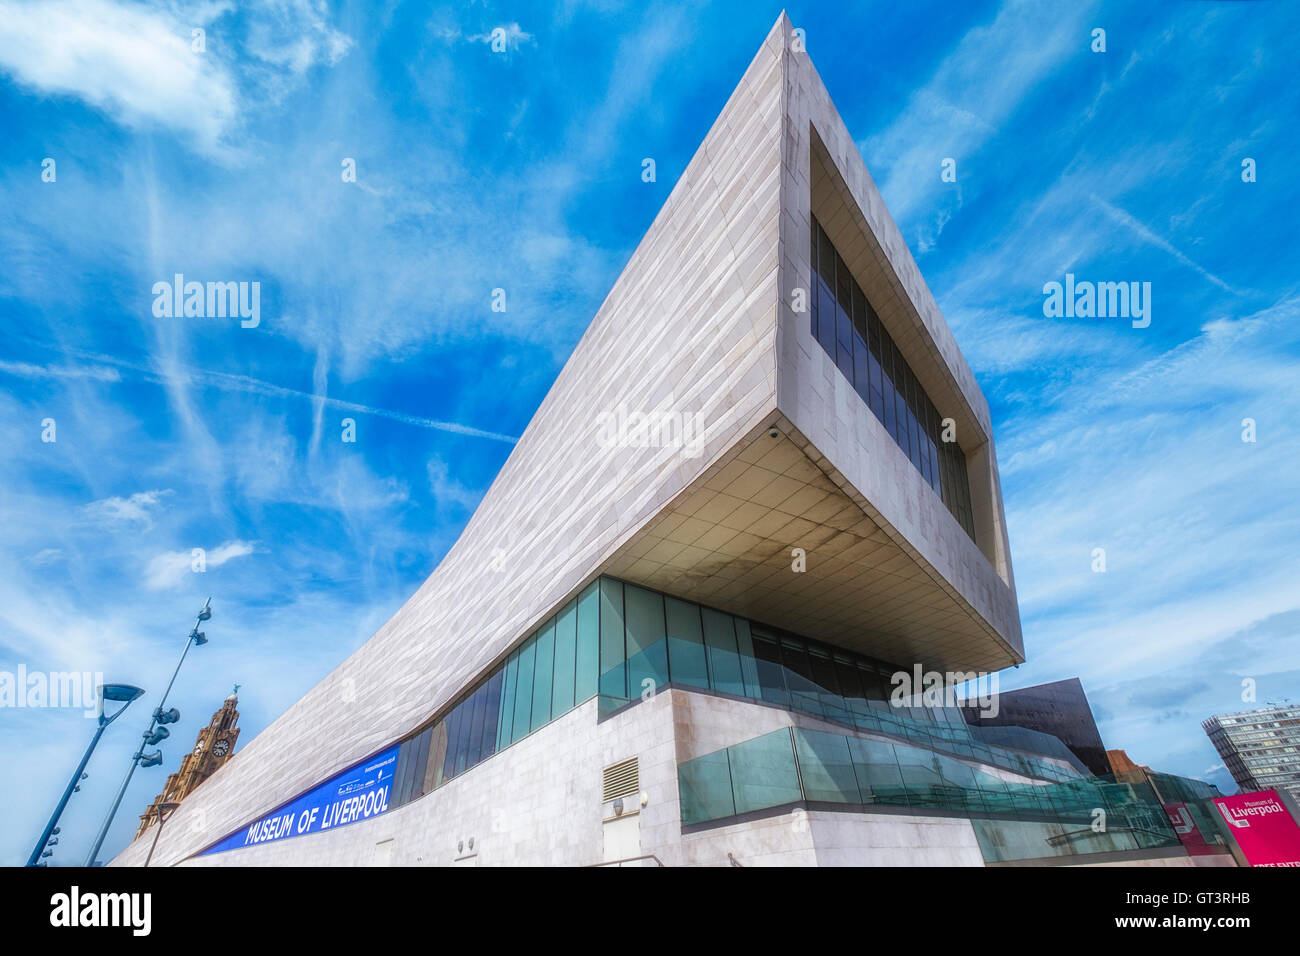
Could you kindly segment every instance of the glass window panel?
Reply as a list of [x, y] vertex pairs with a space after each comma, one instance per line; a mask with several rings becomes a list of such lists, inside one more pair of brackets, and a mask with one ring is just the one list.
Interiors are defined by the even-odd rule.
[[789, 730], [783, 729], [728, 748], [736, 811], [738, 814], [799, 801], [802, 797]]
[[862, 401], [869, 406], [870, 402], [868, 351], [863, 338], [855, 330], [853, 338], [853, 373], [851, 380]]
[[711, 684], [714, 690], [743, 697], [745, 691], [732, 616], [706, 607], [701, 607], [702, 620], [707, 650]]
[[781, 664], [780, 649], [775, 641], [754, 634], [752, 639], [761, 699], [788, 707], [790, 698], [785, 680], [784, 669]]
[[837, 674], [837, 681], [841, 695], [848, 699], [864, 699], [865, 695], [863, 691], [858, 671], [848, 659], [836, 654], [835, 659], [835, 666]]
[[553, 719], [565, 713], [574, 706], [577, 623], [577, 600], [566, 604], [555, 617], [555, 648], [551, 711]]
[[818, 225], [818, 234], [819, 247], [818, 258], [818, 266], [819, 274], [829, 287], [835, 282], [834, 273], [836, 254], [828, 234]]
[[468, 725], [471, 714], [463, 704], [458, 704], [453, 711], [453, 720], [451, 724], [454, 760], [452, 771], [452, 776], [458, 775], [464, 771], [466, 764], [468, 736]]
[[466, 704], [469, 714], [469, 718], [467, 722], [466, 745], [466, 769], [478, 763], [482, 756], [481, 743], [484, 723], [486, 716], [486, 685], [483, 685], [471, 695]]
[[822, 700], [822, 690], [812, 678], [811, 666], [806, 652], [801, 643], [784, 638], [780, 641], [782, 662], [786, 670], [786, 680], [791, 696], [791, 706], [819, 715], [823, 713]]
[[480, 760], [492, 755], [496, 752], [496, 746], [503, 677], [503, 668], [498, 668], [486, 682], [484, 691], [485, 711], [479, 747]]
[[847, 738], [862, 802], [898, 806], [908, 806], [907, 793], [895, 753], [895, 747], [887, 742], [853, 737]]
[[884, 413], [883, 384], [881, 366], [881, 342], [882, 330], [878, 317], [868, 303], [870, 363], [871, 408], [878, 418], [883, 421]]
[[895, 751], [912, 806], [938, 807], [944, 805], [944, 796], [941, 790], [942, 780], [938, 768], [938, 755], [931, 751], [896, 744]]
[[623, 586], [621, 581], [602, 577], [600, 581], [600, 693], [626, 699], [628, 695], [626, 679], [623, 607]]
[[752, 640], [750, 621], [736, 616], [733, 620], [740, 659], [745, 695], [756, 699], [760, 698], [760, 684], [758, 676]]
[[404, 741], [399, 746], [396, 764], [390, 790], [392, 804], [397, 805], [407, 802], [407, 787], [406, 783], [410, 774], [411, 741]]
[[448, 740], [446, 721], [440, 718], [432, 727], [431, 742], [428, 763], [429, 768], [426, 772], [426, 791], [431, 791], [441, 785], [445, 777], [445, 770]]
[[893, 352], [894, 380], [895, 388], [896, 440], [906, 456], [911, 457], [906, 398], [904, 364], [901, 354], [896, 347]]
[[502, 750], [513, 740], [512, 733], [518, 665], [518, 651], [514, 651], [507, 659], [503, 672], [502, 692], [498, 733], [497, 738], [497, 750]]
[[837, 367], [851, 387], [853, 383], [853, 367], [852, 346], [851, 342], [847, 345], [837, 343], [835, 355]]
[[868, 339], [868, 309], [866, 297], [855, 281], [852, 284], [852, 313], [854, 329], [864, 342]]
[[531, 730], [537, 730], [551, 720], [551, 705], [554, 659], [554, 622], [552, 618], [537, 634], [534, 668], [534, 687], [532, 701]]
[[884, 348], [884, 353], [882, 357], [884, 423], [893, 440], [898, 441], [897, 408], [897, 392], [894, 386], [892, 376], [892, 343], [887, 337], [883, 340]]
[[873, 700], [888, 700], [892, 688], [885, 681], [880, 672], [876, 667], [861, 662], [858, 666], [862, 685], [867, 698]]
[[597, 693], [599, 669], [599, 604], [598, 583], [593, 583], [579, 595], [577, 603], [577, 666], [575, 684], [575, 703], [584, 702]]
[[844, 735], [811, 731], [795, 727], [794, 736], [800, 774], [805, 798], [811, 801], [857, 804], [861, 801], [847, 739]]
[[668, 682], [667, 650], [663, 596], [657, 593], [628, 583], [624, 588], [628, 682], [630, 696], [639, 696], [648, 689], [652, 690]]
[[684, 826], [732, 816], [736, 813], [729, 767], [728, 753], [725, 749], [693, 759], [679, 766], [679, 788], [682, 822]]
[[517, 684], [513, 722], [512, 742], [521, 739], [530, 732], [531, 726], [532, 699], [534, 683], [534, 667], [536, 652], [536, 635], [532, 635], [520, 648], [517, 677]]
[[814, 339], [818, 339], [818, 314], [816, 290], [816, 286], [818, 267], [818, 234], [821, 226], [814, 220], [810, 232], [810, 252], [809, 259], [810, 267], [809, 286], [811, 329]]
[[698, 605], [668, 596], [665, 600], [666, 608], [666, 623], [669, 646], [669, 663], [671, 680], [675, 683], [703, 688], [709, 688], [709, 682], [700, 611]]
[[819, 687], [833, 695], [839, 696], [838, 681], [829, 654], [817, 648], [810, 647], [809, 651], [812, 679]]
[[835, 333], [837, 312], [834, 300], [834, 294], [831, 284], [819, 277], [816, 290], [818, 314], [818, 341], [830, 356], [834, 357], [836, 348], [835, 339]]
[[458, 721], [458, 712], [454, 709], [444, 717], [443, 722], [446, 732], [446, 747], [444, 760], [443, 781], [455, 776], [456, 753], [458, 740], [456, 733], [456, 728]]

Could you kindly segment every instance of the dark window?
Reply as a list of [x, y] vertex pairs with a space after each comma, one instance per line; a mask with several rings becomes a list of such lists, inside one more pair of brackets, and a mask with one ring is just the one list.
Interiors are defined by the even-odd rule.
[[839, 256], [824, 229], [814, 219], [810, 237], [811, 301], [811, 331], [816, 339], [860, 397], [883, 424], [900, 448], [973, 539], [974, 535], [964, 454], [955, 445], [945, 448], [940, 436], [942, 416], [935, 408], [863, 292]]
[[762, 699], [769, 702], [788, 706], [789, 698], [779, 647], [775, 641], [761, 636], [755, 632], [752, 639]]

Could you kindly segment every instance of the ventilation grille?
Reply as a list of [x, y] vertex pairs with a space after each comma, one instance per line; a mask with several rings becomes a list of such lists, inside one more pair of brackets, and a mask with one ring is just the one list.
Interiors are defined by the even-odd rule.
[[635, 794], [639, 792], [639, 770], [637, 757], [633, 757], [606, 768], [603, 773], [603, 791], [602, 802], [609, 802], [618, 798]]

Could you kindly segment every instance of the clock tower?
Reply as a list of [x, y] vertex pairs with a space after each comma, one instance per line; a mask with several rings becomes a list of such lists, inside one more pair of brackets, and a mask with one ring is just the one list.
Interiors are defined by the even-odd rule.
[[200, 730], [193, 750], [183, 758], [179, 770], [169, 775], [163, 789], [142, 815], [136, 838], [158, 821], [160, 804], [179, 803], [226, 762], [233, 753], [240, 730], [236, 725], [239, 717], [237, 692], [240, 685], [236, 684], [233, 692], [224, 701], [220, 709], [214, 713], [208, 725]]

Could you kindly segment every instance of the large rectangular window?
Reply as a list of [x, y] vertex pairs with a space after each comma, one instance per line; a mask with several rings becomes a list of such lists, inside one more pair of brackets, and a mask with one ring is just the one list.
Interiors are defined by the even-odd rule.
[[548, 623], [537, 634], [534, 668], [534, 686], [532, 702], [531, 730], [535, 731], [550, 721], [554, 656], [554, 623]]
[[663, 595], [629, 584], [624, 589], [626, 624], [626, 647], [629, 691], [631, 696], [639, 696], [645, 691], [668, 683], [668, 667]]
[[551, 709], [553, 718], [564, 714], [574, 706], [575, 677], [576, 673], [577, 600], [568, 603], [557, 615], [555, 621], [555, 636], [554, 671]]
[[577, 603], [577, 666], [575, 682], [575, 703], [584, 702], [596, 694], [599, 671], [599, 605], [598, 584], [594, 582], [579, 595]]
[[602, 695], [628, 698], [628, 689], [626, 679], [626, 653], [624, 629], [623, 583], [614, 579], [601, 578], [599, 582], [600, 604], [600, 671], [599, 690]]
[[741, 696], [745, 693], [732, 616], [709, 608], [702, 608], [703, 628], [707, 647], [710, 676], [714, 690]]
[[708, 689], [709, 683], [700, 611], [699, 605], [666, 596], [666, 621], [669, 645], [669, 665], [673, 682]]
[[531, 731], [532, 700], [534, 685], [534, 668], [536, 656], [536, 636], [535, 634], [524, 643], [519, 652], [518, 670], [513, 723], [512, 742], [520, 740]]
[[943, 441], [942, 418], [897, 347], [820, 224], [814, 218], [810, 246], [812, 254], [811, 322], [812, 334], [875, 416], [973, 540], [974, 533], [965, 455], [955, 441]]

